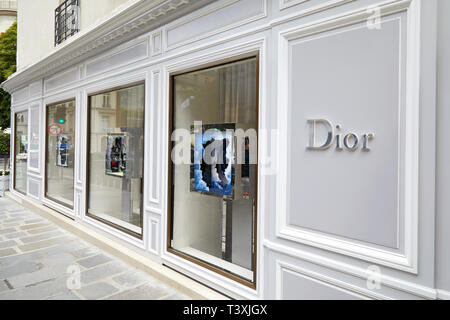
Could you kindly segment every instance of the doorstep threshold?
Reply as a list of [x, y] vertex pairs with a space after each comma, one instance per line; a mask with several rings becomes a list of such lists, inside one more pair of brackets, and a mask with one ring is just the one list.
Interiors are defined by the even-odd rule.
[[231, 299], [206, 286], [174, 270], [156, 262], [102, 235], [94, 230], [83, 225], [60, 213], [33, 200], [16, 196], [10, 192], [6, 192], [5, 196], [21, 205], [25, 208], [57, 225], [62, 228], [78, 236], [84, 240], [96, 246], [110, 254], [140, 270], [171, 286], [177, 290], [195, 300], [228, 300]]

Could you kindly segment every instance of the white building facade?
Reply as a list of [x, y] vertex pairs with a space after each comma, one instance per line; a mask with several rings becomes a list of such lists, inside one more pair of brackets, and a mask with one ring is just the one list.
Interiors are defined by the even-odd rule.
[[261, 299], [450, 299], [450, 253], [445, 246], [450, 240], [450, 201], [445, 192], [450, 189], [450, 153], [446, 147], [449, 117], [450, 53], [450, 2], [441, 0], [202, 0], [40, 1], [18, 0], [18, 71], [1, 85], [12, 94], [12, 194], [46, 206], [159, 263], [164, 264], [232, 298]]

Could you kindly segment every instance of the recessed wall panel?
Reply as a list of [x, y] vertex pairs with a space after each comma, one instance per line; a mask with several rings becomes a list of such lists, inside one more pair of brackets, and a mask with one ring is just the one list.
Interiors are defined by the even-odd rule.
[[227, 30], [234, 28], [266, 16], [267, 4], [267, 0], [227, 0], [210, 7], [205, 8], [182, 21], [171, 26], [166, 30], [167, 42], [167, 47], [171, 49], [190, 42], [196, 41], [221, 32]]
[[281, 296], [280, 298], [284, 300], [365, 300], [367, 298], [355, 292], [345, 289], [323, 280], [312, 277], [287, 269], [281, 268], [281, 288], [280, 292]]
[[403, 131], [405, 57], [404, 53], [405, 35], [405, 14], [385, 17], [378, 28], [368, 28], [365, 22], [292, 40], [288, 43], [289, 67], [288, 156], [288, 201], [287, 226], [350, 239], [395, 249], [399, 249], [399, 225], [401, 221], [400, 188], [399, 182], [402, 176], [400, 169]]

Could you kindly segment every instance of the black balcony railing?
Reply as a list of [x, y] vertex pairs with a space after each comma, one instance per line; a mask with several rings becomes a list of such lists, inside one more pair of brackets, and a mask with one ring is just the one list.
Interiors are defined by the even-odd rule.
[[55, 46], [61, 43], [78, 32], [79, 30], [79, 19], [80, 11], [79, 0], [66, 0], [60, 5], [55, 9]]

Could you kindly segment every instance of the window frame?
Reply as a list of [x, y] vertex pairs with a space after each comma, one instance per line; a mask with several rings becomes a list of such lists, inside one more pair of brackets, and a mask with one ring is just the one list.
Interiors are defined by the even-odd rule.
[[[258, 254], [258, 223], [259, 165], [256, 163], [255, 187], [254, 220], [253, 231], [253, 255], [252, 260], [253, 270], [253, 281], [249, 281], [222, 268], [179, 251], [172, 247], [173, 229], [174, 214], [173, 209], [174, 194], [173, 189], [173, 171], [174, 167], [171, 158], [174, 142], [170, 140], [174, 127], [175, 88], [174, 81], [176, 76], [202, 71], [227, 65], [251, 59], [256, 59], [256, 129], [259, 134], [260, 82], [260, 52], [256, 51], [248, 54], [228, 58], [205, 64], [191, 68], [187, 68], [183, 71], [175, 72], [169, 74], [169, 101], [168, 146], [168, 163], [167, 208], [166, 250], [167, 252], [227, 278], [254, 290], [257, 290]], [[258, 136], [257, 153], [259, 160], [259, 138]]]
[[[29, 110], [27, 107], [26, 109], [14, 112], [14, 137], [13, 142], [14, 140], [13, 153], [13, 184], [13, 190], [25, 196], [27, 196], [28, 192], [28, 151], [27, 154], [27, 170], [26, 175], [27, 179], [26, 184], [26, 190], [24, 191], [20, 190], [16, 188], [16, 175], [17, 171], [16, 160], [16, 149], [17, 127], [17, 115], [21, 113], [25, 113], [25, 111], [29, 117]], [[29, 122], [28, 120], [27, 127], [27, 135], [29, 138]], [[27, 143], [29, 144], [29, 140]]]
[[[144, 240], [144, 218], [143, 218], [145, 211], [144, 205], [145, 183], [145, 148], [146, 112], [146, 97], [147, 95], [146, 80], [141, 80], [139, 81], [102, 90], [90, 93], [87, 96], [87, 102], [86, 145], [86, 160], [85, 181], [86, 185], [85, 192], [86, 190], [85, 199], [85, 216], [93, 219], [115, 229], [120, 231], [139, 240]], [[140, 210], [141, 234], [136, 233], [131, 230], [113, 223], [105, 219], [103, 219], [93, 214], [89, 213], [89, 195], [90, 187], [89, 183], [90, 167], [90, 142], [91, 120], [91, 97], [98, 95], [133, 87], [143, 85], [144, 89], [143, 122], [143, 146], [142, 173], [141, 188], [142, 192]]]
[[[71, 37], [72, 37], [80, 31], [80, 0], [64, 0], [59, 2], [61, 3], [56, 7], [55, 11], [54, 32], [54, 47], [55, 47], [61, 44]], [[65, 14], [63, 20], [61, 16], [63, 12], [67, 14], [67, 7], [73, 5], [77, 8], [76, 19], [76, 29], [71, 29], [66, 23], [68, 18]], [[58, 17], [60, 21], [64, 21], [63, 28], [64, 26], [64, 31], [60, 33], [58, 28]], [[70, 30], [70, 34], [68, 36], [67, 34]]]
[[[76, 99], [75, 97], [71, 98], [60, 101], [53, 103], [47, 104], [45, 107], [45, 145], [44, 150], [45, 154], [44, 163], [43, 173], [44, 181], [44, 198], [57, 204], [65, 207], [69, 209], [74, 210], [74, 203], [73, 206], [53, 198], [47, 195], [48, 188], [47, 173], [48, 149], [47, 151], [48, 145], [48, 109], [49, 107], [69, 102], [75, 102], [75, 136], [77, 131], [76, 122], [77, 110]], [[73, 170], [74, 172], [74, 181], [73, 185], [74, 201], [75, 203], [75, 171], [76, 151], [75, 147], [74, 154], [74, 166]]]

